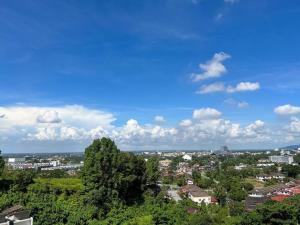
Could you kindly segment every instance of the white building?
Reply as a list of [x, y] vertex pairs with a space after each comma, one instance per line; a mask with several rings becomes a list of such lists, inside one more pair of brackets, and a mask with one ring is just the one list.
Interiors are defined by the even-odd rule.
[[202, 203], [209, 204], [211, 203], [211, 196], [207, 195], [209, 194], [205, 192], [199, 188], [201, 190], [194, 190], [193, 192], [193, 190], [188, 193], [188, 196], [192, 201], [197, 203], [200, 204]]
[[11, 164], [17, 163], [21, 163], [25, 162], [25, 158], [8, 158], [8, 163]]
[[273, 179], [282, 180], [286, 177], [282, 174], [275, 173], [273, 174], [266, 174], [258, 175], [257, 174], [256, 179], [260, 181], [265, 181]]
[[190, 155], [186, 154], [184, 155], [183, 155], [182, 159], [183, 157], [183, 159], [188, 161], [192, 160], [192, 157]]
[[273, 156], [269, 156], [269, 159], [271, 162], [278, 163], [292, 164], [294, 160], [293, 161], [293, 156], [286, 155], [282, 155], [278, 156], [279, 155], [275, 155]]

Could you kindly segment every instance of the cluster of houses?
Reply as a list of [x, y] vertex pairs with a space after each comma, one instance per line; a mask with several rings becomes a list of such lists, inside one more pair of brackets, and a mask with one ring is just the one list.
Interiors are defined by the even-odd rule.
[[8, 168], [10, 168], [14, 170], [21, 169], [34, 169], [44, 171], [54, 170], [59, 169], [68, 171], [69, 172], [71, 176], [72, 175], [74, 171], [78, 170], [79, 168], [83, 166], [83, 162], [75, 164], [63, 164], [58, 160], [50, 160], [47, 162], [29, 162], [24, 158], [8, 158], [6, 163], [7, 163]]
[[274, 185], [268, 187], [260, 188], [255, 189], [250, 192], [248, 197], [246, 198], [245, 203], [246, 210], [250, 211], [256, 208], [257, 206], [258, 205], [263, 203], [269, 200], [278, 201], [280, 202], [287, 198], [300, 194], [300, 180], [294, 180], [284, 184], [282, 183]]

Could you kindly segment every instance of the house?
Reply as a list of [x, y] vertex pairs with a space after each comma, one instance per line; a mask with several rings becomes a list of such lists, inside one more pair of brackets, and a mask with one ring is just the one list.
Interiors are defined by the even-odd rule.
[[192, 157], [190, 155], [186, 154], [185, 155], [184, 154], [182, 158], [187, 161], [188, 161], [192, 160]]
[[210, 204], [212, 200], [212, 197], [206, 192], [197, 186], [195, 185], [186, 185], [181, 188], [181, 192], [184, 193], [186, 193], [188, 197], [189, 198], [194, 202], [198, 203], [199, 204], [203, 203], [208, 204]]
[[256, 179], [260, 181], [265, 181], [273, 179], [282, 180], [286, 177], [282, 174], [277, 173], [273, 173], [271, 174], [264, 174], [258, 175], [257, 174]]
[[160, 160], [159, 163], [160, 168], [168, 168], [172, 162], [171, 160], [167, 159], [163, 160]]
[[188, 179], [187, 181], [187, 185], [193, 185], [194, 184], [193, 181], [194, 180]]
[[245, 200], [245, 207], [246, 211], [250, 211], [254, 210], [257, 206], [264, 203], [268, 200], [270, 199], [267, 197], [258, 197], [248, 196]]
[[273, 201], [281, 202], [287, 198], [291, 196], [288, 195], [275, 195], [277, 196], [272, 196], [271, 199]]
[[28, 210], [23, 209], [23, 207], [19, 205], [15, 205], [15, 206], [9, 208], [4, 210], [5, 211], [0, 212], [0, 225], [33, 225], [33, 219], [34, 218], [30, 217], [30, 211]]
[[244, 169], [248, 167], [246, 164], [240, 164], [234, 167], [236, 170], [240, 170]]

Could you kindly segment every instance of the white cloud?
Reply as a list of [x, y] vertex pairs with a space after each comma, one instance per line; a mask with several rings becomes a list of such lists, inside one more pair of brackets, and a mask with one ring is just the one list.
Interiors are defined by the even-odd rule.
[[193, 114], [193, 118], [195, 119], [202, 120], [206, 120], [219, 118], [222, 114], [222, 113], [215, 109], [211, 108], [200, 108], [202, 109], [198, 109], [194, 110]]
[[[289, 124], [283, 129], [268, 129], [267, 125], [261, 119], [245, 125], [222, 118], [222, 113], [214, 108], [204, 108], [196, 109], [191, 113], [191, 117], [180, 121], [176, 126], [164, 127], [154, 124], [140, 124], [137, 120], [133, 119], [128, 120], [124, 125], [116, 126], [112, 124], [115, 118], [111, 113], [79, 106], [45, 107], [27, 107], [1, 107], [0, 111], [5, 113], [5, 117], [0, 120], [0, 136], [2, 141], [7, 147], [7, 143], [19, 143], [19, 148], [30, 151], [30, 147], [38, 145], [47, 148], [45, 151], [54, 149], [72, 143], [76, 146], [87, 146], [94, 138], [108, 137], [112, 138], [122, 150], [147, 149], [170, 149], [187, 148], [185, 149], [217, 148], [221, 145], [226, 144], [230, 146], [239, 146], [244, 148], [261, 147], [263, 143], [267, 143], [284, 142], [288, 140], [299, 140], [300, 134], [300, 122], [298, 118], [292, 118]], [[37, 123], [36, 118], [48, 111], [53, 111], [58, 113], [61, 123]]]
[[225, 87], [223, 83], [215, 83], [207, 85], [202, 85], [201, 88], [195, 93], [202, 94], [213, 93], [217, 92], [221, 92], [225, 91]]
[[238, 83], [235, 87], [229, 86], [225, 87], [224, 83], [218, 82], [217, 83], [213, 83], [208, 85], [202, 85], [198, 91], [195, 93], [200, 94], [206, 94], [218, 92], [222, 92], [233, 93], [237, 92], [254, 91], [258, 90], [260, 88], [260, 84], [257, 82], [254, 83], [250, 82], [242, 82]]
[[57, 112], [52, 110], [49, 110], [45, 112], [37, 117], [37, 122], [40, 123], [60, 123], [61, 121], [60, 117], [59, 119], [59, 114]]
[[238, 102], [237, 104], [238, 108], [248, 108], [249, 107], [249, 103], [245, 101], [241, 101], [243, 102]]
[[260, 84], [258, 82], [252, 83], [254, 82], [241, 82], [234, 87], [228, 86], [226, 91], [229, 93], [239, 92], [250, 91], [255, 91], [259, 89], [260, 88]]
[[5, 117], [5, 114], [0, 113], [0, 119]]
[[192, 121], [189, 119], [184, 119], [186, 120], [182, 120], [179, 125], [183, 127], [186, 127], [192, 125]]
[[164, 117], [162, 116], [155, 116], [154, 121], [157, 123], [164, 123], [166, 121]]
[[289, 126], [290, 132], [295, 133], [300, 133], [300, 120], [298, 118], [294, 117], [290, 119], [292, 120], [291, 121]]
[[223, 61], [230, 58], [231, 57], [230, 55], [223, 52], [219, 52], [221, 53], [215, 53], [212, 59], [208, 61], [205, 63], [201, 63], [199, 66], [200, 68], [203, 72], [199, 74], [195, 73], [192, 74], [192, 80], [195, 82], [211, 78], [215, 78], [219, 77], [227, 72], [227, 71], [226, 67], [222, 64]]
[[[17, 127], [36, 126], [38, 119], [42, 119], [45, 123], [46, 119], [51, 123], [51, 119], [59, 119], [64, 122], [63, 124], [86, 128], [90, 129], [96, 126], [111, 127], [111, 123], [115, 120], [114, 116], [110, 113], [99, 110], [92, 109], [77, 105], [67, 105], [60, 107], [44, 107], [22, 106], [0, 107], [0, 111], [4, 113], [5, 115], [1, 124], [2, 127]], [[55, 117], [59, 115], [59, 118]]]
[[276, 114], [281, 115], [295, 115], [300, 113], [300, 107], [289, 105], [291, 104], [285, 104], [287, 105], [282, 105], [275, 108], [274, 111]]

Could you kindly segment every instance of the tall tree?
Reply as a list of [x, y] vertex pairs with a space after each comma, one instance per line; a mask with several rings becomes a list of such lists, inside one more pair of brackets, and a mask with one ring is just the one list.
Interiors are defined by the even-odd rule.
[[147, 161], [146, 166], [146, 168], [147, 184], [151, 186], [156, 185], [156, 184], [158, 180], [160, 175], [159, 166], [159, 159], [156, 157], [152, 157]]
[[130, 153], [120, 152], [114, 142], [108, 138], [96, 139], [90, 146], [86, 148], [85, 153], [84, 165], [82, 173], [82, 179], [89, 196], [91, 197], [91, 201], [96, 205], [109, 204], [114, 200], [117, 201], [121, 200], [127, 203], [129, 203], [137, 199], [142, 194], [145, 183], [145, 175], [146, 167], [143, 159]]

